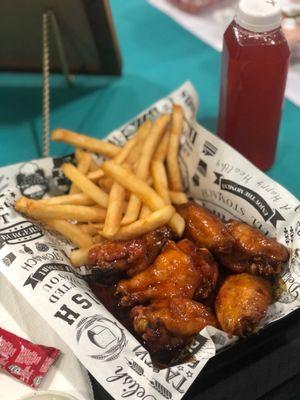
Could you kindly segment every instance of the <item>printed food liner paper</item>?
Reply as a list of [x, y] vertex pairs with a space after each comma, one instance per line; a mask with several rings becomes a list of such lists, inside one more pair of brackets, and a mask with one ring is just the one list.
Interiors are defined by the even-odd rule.
[[[221, 348], [231, 343], [226, 334], [212, 327], [205, 328], [187, 349], [192, 356], [186, 363], [159, 370], [152, 365], [151, 357], [141, 344], [111, 315], [93, 294], [80, 274], [71, 267], [68, 257], [71, 245], [61, 237], [44, 229], [36, 222], [25, 218], [14, 210], [13, 204], [20, 194], [39, 199], [48, 193], [55, 194], [65, 192], [68, 184], [58, 168], [66, 159], [45, 158], [0, 169], [0, 269], [5, 276], [46, 321], [55, 329], [70, 347], [78, 358], [114, 399], [133, 398], [152, 400], [164, 398], [178, 400], [183, 396], [209, 359]], [[173, 102], [182, 105], [185, 111], [185, 120], [180, 153], [180, 164], [187, 193], [206, 207], [225, 219], [235, 218], [246, 222], [258, 228], [267, 235], [274, 236], [291, 250], [290, 261], [283, 272], [275, 291], [277, 300], [269, 309], [261, 327], [281, 318], [299, 308], [300, 276], [300, 208], [298, 200], [282, 187], [261, 172], [229, 146], [199, 125], [194, 118], [198, 105], [197, 95], [191, 84], [187, 82], [169, 96], [159, 101], [131, 121], [109, 135], [108, 140], [121, 146], [146, 118], [154, 118], [161, 113], [170, 112]]]

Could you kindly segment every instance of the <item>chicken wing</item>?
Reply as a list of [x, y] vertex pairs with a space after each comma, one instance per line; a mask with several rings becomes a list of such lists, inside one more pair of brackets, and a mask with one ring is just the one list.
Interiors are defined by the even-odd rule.
[[194, 245], [194, 243], [189, 240], [183, 240], [177, 243], [177, 247], [182, 251], [190, 256], [195, 268], [197, 269], [199, 275], [198, 276], [199, 279], [197, 288], [194, 293], [193, 299], [199, 301], [206, 300], [211, 294], [216, 287], [219, 279], [219, 271], [218, 266], [209, 250], [205, 248], [199, 248]]
[[135, 306], [130, 313], [133, 320], [133, 325], [135, 330], [143, 339], [152, 352], [156, 352], [163, 349], [169, 350], [183, 346], [190, 342], [193, 336], [201, 331], [205, 326], [209, 325], [216, 326], [217, 321], [211, 310], [207, 307], [195, 301], [186, 298], [178, 297], [172, 297], [174, 298], [157, 300], [148, 306]]
[[103, 282], [110, 283], [123, 275], [133, 276], [144, 270], [150, 265], [151, 265], [165, 244], [172, 236], [171, 230], [166, 227], [161, 227], [138, 238], [126, 241], [119, 241], [114, 242], [110, 241], [106, 241], [94, 247], [89, 251], [88, 260], [88, 268]]
[[217, 266], [209, 252], [205, 249], [198, 251], [195, 245], [187, 239], [185, 239], [177, 243], [170, 241], [166, 244], [162, 252], [156, 259], [153, 265], [129, 280], [120, 281], [117, 287], [117, 292], [121, 297], [120, 303], [124, 306], [128, 306], [164, 298], [181, 297], [192, 299], [195, 294], [199, 298], [206, 298], [214, 288], [218, 278], [218, 270]]
[[228, 231], [233, 237], [235, 241], [231, 254], [219, 254], [218, 257], [219, 261], [227, 268], [236, 273], [248, 272], [257, 275], [270, 276], [279, 273], [284, 262], [288, 261], [289, 253], [285, 247], [274, 239], [267, 237], [256, 229], [244, 223], [233, 220], [225, 224]]
[[179, 206], [177, 209], [179, 214], [184, 218], [186, 225], [184, 236], [196, 243], [200, 247], [204, 247], [215, 253], [229, 253], [233, 247], [234, 240], [227, 230], [223, 222], [217, 217], [204, 208], [193, 202], [189, 202]]
[[263, 278], [244, 273], [241, 274], [228, 276], [218, 292], [215, 304], [215, 309], [217, 317], [222, 329], [230, 335], [244, 336], [252, 333], [258, 325], [260, 321], [266, 314], [268, 306], [271, 300], [271, 287], [268, 281]]

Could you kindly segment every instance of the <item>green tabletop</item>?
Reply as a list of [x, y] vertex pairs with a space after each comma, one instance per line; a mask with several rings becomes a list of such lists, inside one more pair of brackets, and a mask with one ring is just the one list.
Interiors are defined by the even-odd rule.
[[[191, 80], [197, 89], [200, 100], [200, 107], [197, 117], [200, 123], [214, 132], [216, 127], [220, 62], [220, 55], [212, 49], [186, 31], [169, 18], [151, 6], [145, 0], [110, 0], [123, 58], [123, 77], [108, 80], [98, 77], [76, 76], [76, 85], [72, 88], [66, 87], [64, 80], [61, 76], [51, 76], [52, 89], [51, 94], [51, 128], [64, 127], [99, 137], [103, 137], [110, 131], [129, 119], [159, 98], [166, 95], [186, 80]], [[0, 143], [1, 149], [0, 166], [6, 165], [39, 157], [41, 153], [41, 75], [0, 73]], [[299, 166], [300, 146], [299, 131], [300, 109], [287, 100], [284, 107], [276, 160], [275, 164], [268, 174], [292, 192], [295, 196], [300, 197], [300, 171]], [[51, 144], [51, 155], [64, 155], [72, 150], [65, 144]]]

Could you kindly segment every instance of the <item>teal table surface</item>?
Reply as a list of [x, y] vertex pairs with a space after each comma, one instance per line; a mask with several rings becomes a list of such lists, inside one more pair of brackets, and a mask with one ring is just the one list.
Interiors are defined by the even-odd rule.
[[[68, 89], [62, 76], [51, 76], [51, 128], [63, 127], [99, 137], [103, 137], [110, 131], [123, 123], [161, 97], [166, 95], [186, 80], [190, 80], [196, 87], [200, 98], [200, 106], [197, 116], [200, 123], [213, 132], [216, 128], [220, 62], [220, 55], [215, 51], [179, 26], [172, 20], [151, 6], [145, 0], [110, 0], [123, 58], [123, 77], [108, 79], [97, 77], [78, 76], [74, 87]], [[0, 166], [6, 165], [39, 157], [41, 153], [41, 134], [42, 130], [41, 115], [41, 75], [0, 73]], [[268, 174], [288, 189], [298, 198], [300, 197], [300, 170], [299, 166], [300, 150], [299, 130], [300, 110], [289, 101], [285, 101], [275, 164]], [[51, 155], [62, 155], [72, 151], [66, 144], [56, 143], [51, 145]]]

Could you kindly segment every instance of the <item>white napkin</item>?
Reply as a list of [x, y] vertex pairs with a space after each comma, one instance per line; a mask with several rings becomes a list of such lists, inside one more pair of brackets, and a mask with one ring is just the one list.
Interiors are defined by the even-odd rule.
[[[61, 352], [60, 356], [50, 368], [39, 387], [40, 390], [55, 390], [65, 392], [73, 396], [79, 400], [92, 400], [94, 399], [90, 381], [87, 372], [74, 355], [70, 349], [60, 338], [45, 321], [14, 288], [4, 276], [0, 273], [0, 305], [1, 327], [17, 335], [36, 343], [58, 348]], [[2, 370], [0, 370], [0, 400], [16, 400], [27, 394], [35, 393], [37, 391], [32, 389], [14, 378]]]
[[[220, 52], [222, 49], [223, 34], [227, 27], [234, 17], [237, 0], [219, 0], [215, 6], [210, 7], [203, 12], [194, 15], [184, 12], [179, 9], [168, 0], [148, 0], [150, 4], [151, 4], [169, 16], [186, 29], [206, 43]], [[300, 107], [300, 63], [295, 63], [290, 65], [286, 89], [286, 97]], [[282, 2], [283, 6], [288, 0], [283, 0]]]

